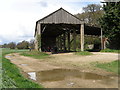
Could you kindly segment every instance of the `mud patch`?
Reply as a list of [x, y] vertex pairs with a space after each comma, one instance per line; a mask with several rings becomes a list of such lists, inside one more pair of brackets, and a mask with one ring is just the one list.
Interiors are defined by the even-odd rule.
[[19, 65], [25, 66], [29, 65], [27, 64], [21, 64]]

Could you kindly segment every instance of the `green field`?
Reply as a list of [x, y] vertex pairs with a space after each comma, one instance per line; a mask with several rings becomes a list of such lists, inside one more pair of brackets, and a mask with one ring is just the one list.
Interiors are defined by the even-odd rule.
[[21, 75], [20, 70], [15, 66], [17, 65], [12, 64], [9, 60], [4, 57], [6, 54], [20, 52], [25, 52], [26, 51], [27, 53], [27, 50], [16, 50], [6, 49], [2, 49], [2, 63], [3, 69], [2, 73], [3, 71], [2, 76], [3, 80], [2, 84], [2, 88], [41, 88], [43, 87], [37, 84], [38, 83], [32, 82], [32, 81], [25, 78]]
[[[116, 73], [120, 75], [120, 69], [119, 64], [120, 66], [120, 60], [115, 60], [117, 61], [114, 61], [110, 63], [106, 63], [102, 64], [104, 63], [100, 64], [102, 63], [97, 63], [96, 66], [97, 67], [104, 69], [108, 71]], [[104, 49], [106, 50], [101, 50], [101, 52], [115, 53], [120, 53], [120, 50], [108, 49]]]
[[103, 49], [105, 50], [101, 50], [101, 52], [107, 52], [116, 53], [120, 53], [120, 50], [108, 49]]
[[49, 55], [45, 53], [36, 51], [28, 51], [30, 52], [27, 51], [25, 52], [21, 52], [20, 54], [24, 56], [27, 56], [32, 57], [38, 59], [42, 59], [48, 57]]
[[94, 66], [105, 70], [111, 72], [113, 72], [120, 75], [120, 69], [119, 64], [120, 66], [120, 60], [118, 60], [108, 63], [101, 63], [95, 62], [91, 64], [94, 65]]
[[91, 55], [93, 54], [87, 51], [82, 51], [84, 52], [75, 52], [75, 55], [82, 55], [83, 56], [87, 55]]

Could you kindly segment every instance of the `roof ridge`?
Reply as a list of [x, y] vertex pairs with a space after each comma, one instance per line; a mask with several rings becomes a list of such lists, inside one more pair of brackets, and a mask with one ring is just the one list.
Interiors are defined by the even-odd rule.
[[52, 15], [60, 10], [62, 10], [71, 15], [77, 19], [81, 21], [80, 19], [69, 12], [61, 7], [62, 8], [60, 8], [55, 11], [51, 13], [39, 20], [37, 22], [41, 21], [48, 17]]

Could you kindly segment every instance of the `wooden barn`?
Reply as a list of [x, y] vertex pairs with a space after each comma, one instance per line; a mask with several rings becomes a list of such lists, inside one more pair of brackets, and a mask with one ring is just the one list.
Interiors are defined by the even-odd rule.
[[[84, 51], [84, 34], [91, 35], [101, 35], [101, 29], [97, 27], [95, 27], [87, 26], [84, 21], [81, 21], [81, 20], [70, 13], [62, 8], [61, 8], [56, 11], [41, 19], [36, 22], [35, 33], [35, 49], [43, 51], [45, 51], [47, 47], [48, 48], [56, 47], [60, 50], [62, 50], [66, 51], [64, 50], [70, 51], [71, 48], [70, 43], [73, 42], [74, 44], [74, 51], [76, 51], [76, 34], [80, 34], [80, 43], [81, 51]], [[40, 35], [40, 40], [41, 44], [40, 46], [41, 48], [38, 47], [38, 35]], [[72, 35], [72, 39], [71, 40], [70, 34]], [[65, 43], [67, 42], [68, 44]]]

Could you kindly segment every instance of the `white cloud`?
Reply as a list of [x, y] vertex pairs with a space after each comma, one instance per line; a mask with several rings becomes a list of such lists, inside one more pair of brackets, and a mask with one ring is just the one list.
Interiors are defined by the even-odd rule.
[[[74, 14], [82, 12], [82, 6], [86, 5], [83, 3], [82, 2], [99, 2], [99, 0], [66, 0], [2, 0], [0, 4], [0, 44], [3, 43], [14, 41], [14, 42], [18, 42], [22, 40], [29, 40], [33, 38], [34, 34], [34, 32], [36, 21], [47, 15], [60, 8], [61, 7], [62, 7], [71, 13]], [[75, 3], [80, 2], [80, 5]]]

